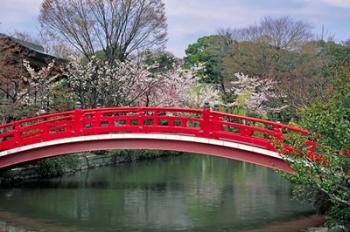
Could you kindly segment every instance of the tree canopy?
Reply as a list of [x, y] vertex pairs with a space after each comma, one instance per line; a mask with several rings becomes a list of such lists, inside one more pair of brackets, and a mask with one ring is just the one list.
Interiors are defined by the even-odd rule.
[[117, 0], [113, 1], [107, 0], [44, 0], [41, 7], [40, 20], [41, 26], [44, 32], [50, 35], [54, 38], [66, 42], [86, 57], [91, 58], [97, 51], [102, 50], [104, 51], [108, 60], [111, 61], [115, 59], [120, 60], [124, 60], [133, 52], [156, 47], [163, 46], [166, 41], [167, 29], [166, 19], [164, 5], [161, 0]]
[[287, 16], [279, 17], [280, 18], [265, 17], [260, 21], [258, 25], [252, 25], [248, 27], [239, 29], [229, 29], [226, 34], [231, 36], [232, 40], [243, 41], [251, 41], [255, 42], [262, 41], [276, 48], [280, 49], [295, 50], [297, 49], [306, 42], [313, 38], [313, 33], [311, 32], [312, 26], [309, 24], [300, 20], [295, 20]]
[[[316, 102], [305, 108], [302, 114], [301, 126], [309, 130], [312, 134], [306, 138], [292, 135], [286, 139], [289, 143], [305, 148], [291, 153], [286, 153], [288, 161], [296, 173], [287, 177], [296, 184], [295, 191], [298, 195], [313, 202], [321, 213], [325, 214], [328, 225], [343, 225], [350, 228], [350, 139], [350, 67], [343, 67], [338, 69], [333, 87], [330, 91], [329, 99]], [[305, 139], [311, 139], [318, 142], [316, 151], [322, 158], [317, 162], [310, 160], [307, 147], [303, 146]]]

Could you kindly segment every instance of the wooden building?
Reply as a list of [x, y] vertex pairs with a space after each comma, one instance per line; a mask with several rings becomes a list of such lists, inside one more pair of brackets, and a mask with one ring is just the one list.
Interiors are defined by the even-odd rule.
[[46, 54], [42, 46], [25, 41], [0, 33], [0, 117], [4, 117], [3, 114], [11, 113], [14, 109], [9, 110], [9, 106], [16, 108], [16, 106], [20, 100], [20, 96], [28, 86], [28, 79], [30, 76], [23, 64], [24, 59], [30, 62], [31, 67], [38, 71], [43, 67], [46, 67], [53, 60], [55, 60], [55, 65], [51, 72], [54, 75], [61, 72], [61, 67], [67, 62], [63, 59]]
[[23, 68], [23, 60], [28, 60], [33, 68], [37, 70], [44, 66], [46, 66], [54, 59], [57, 64], [65, 63], [65, 60], [50, 55], [45, 52], [43, 46], [39, 45], [12, 37], [4, 34], [0, 34], [0, 75], [9, 72], [6, 74], [15, 74]]

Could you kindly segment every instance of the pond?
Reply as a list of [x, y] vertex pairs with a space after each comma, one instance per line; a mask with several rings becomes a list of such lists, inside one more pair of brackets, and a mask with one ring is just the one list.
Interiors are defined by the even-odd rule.
[[275, 171], [241, 162], [225, 159], [206, 156], [185, 154], [181, 156], [163, 159], [152, 160], [112, 167], [107, 167], [86, 171], [70, 176], [27, 184], [20, 188], [0, 189], [0, 231], [102, 231], [266, 231], [271, 231], [271, 226], [284, 225], [291, 221], [299, 220], [314, 214], [313, 208], [309, 205], [292, 199], [291, 190], [291, 184]]

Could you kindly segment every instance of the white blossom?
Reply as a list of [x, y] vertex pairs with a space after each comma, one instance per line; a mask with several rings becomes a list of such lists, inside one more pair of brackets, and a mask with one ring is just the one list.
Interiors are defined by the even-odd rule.
[[29, 78], [23, 77], [27, 83], [26, 85], [19, 94], [23, 96], [21, 99], [21, 103], [27, 105], [32, 105], [42, 110], [47, 110], [50, 104], [50, 99], [51, 93], [57, 84], [57, 80], [60, 74], [52, 75], [52, 70], [55, 64], [54, 60], [46, 66], [42, 67], [39, 71], [35, 71], [34, 69], [27, 60], [23, 60], [23, 64], [29, 74]]
[[212, 87], [199, 85], [194, 71], [182, 69], [180, 65], [175, 64], [172, 69], [158, 73], [152, 73], [151, 70], [155, 68], [158, 64], [148, 65], [138, 61], [127, 61], [121, 62], [117, 61], [113, 63], [106, 62], [99, 59], [93, 58], [85, 66], [76, 60], [70, 64], [66, 73], [73, 89], [84, 107], [109, 106], [134, 105], [139, 106], [170, 106], [183, 107], [187, 106], [198, 107], [202, 105], [205, 101], [217, 101], [219, 94]]
[[277, 107], [270, 107], [269, 103], [277, 99], [278, 97], [274, 91], [275, 86], [277, 83], [271, 79], [254, 77], [250, 77], [246, 75], [239, 73], [234, 74], [235, 79], [231, 83], [231, 87], [228, 92], [231, 96], [231, 102], [228, 104], [231, 106], [243, 106], [248, 109], [257, 113], [261, 114], [265, 113], [269, 111], [273, 111], [280, 110], [286, 107], [285, 105]]

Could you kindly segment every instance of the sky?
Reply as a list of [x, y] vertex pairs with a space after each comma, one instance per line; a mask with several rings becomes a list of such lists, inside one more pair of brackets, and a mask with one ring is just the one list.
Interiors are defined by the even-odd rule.
[[[350, 38], [350, 0], [162, 0], [165, 3], [168, 26], [168, 37], [167, 50], [182, 58], [188, 45], [195, 42], [202, 36], [214, 34], [220, 29], [229, 28], [240, 28], [256, 24], [265, 16], [275, 17], [288, 16], [298, 20], [302, 20], [311, 24], [315, 33], [321, 34], [322, 29], [322, 25], [324, 25], [326, 37], [330, 36], [334, 37], [337, 41], [342, 41]], [[40, 7], [42, 0], [0, 0], [0, 33], [26, 32], [35, 36], [40, 30], [40, 26], [38, 22], [38, 17], [40, 13]]]

